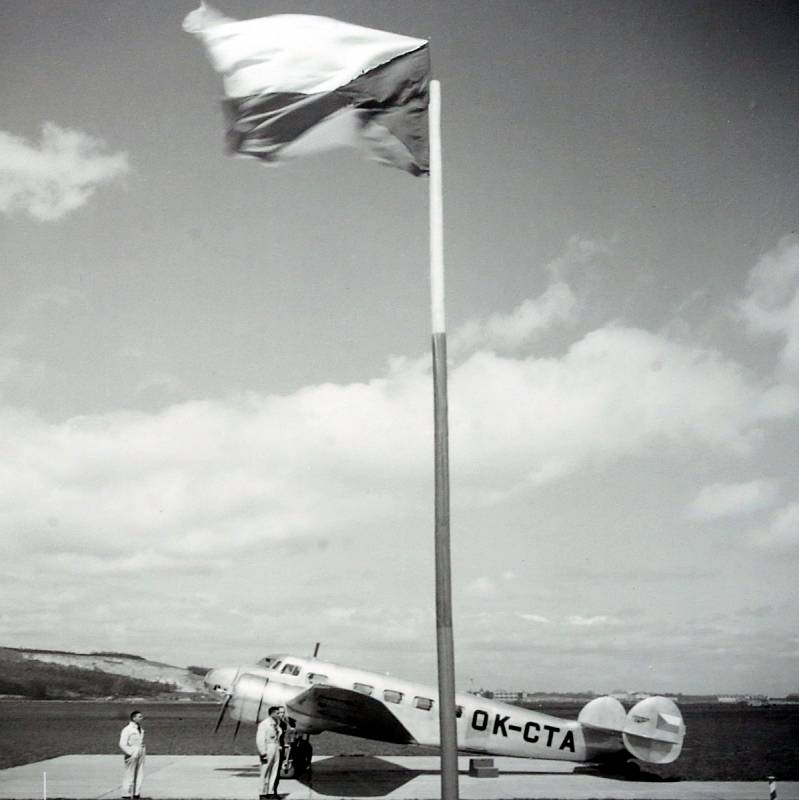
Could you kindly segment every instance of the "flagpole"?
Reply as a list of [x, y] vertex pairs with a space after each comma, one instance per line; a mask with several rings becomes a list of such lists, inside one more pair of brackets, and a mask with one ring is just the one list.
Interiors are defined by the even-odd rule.
[[447, 360], [444, 301], [443, 218], [443, 204], [440, 113], [441, 105], [439, 80], [432, 80], [430, 84], [429, 123], [430, 167], [430, 269], [434, 403], [435, 499], [435, 545], [436, 619], [441, 759], [441, 800], [458, 800], [458, 771], [451, 585], [447, 383]]

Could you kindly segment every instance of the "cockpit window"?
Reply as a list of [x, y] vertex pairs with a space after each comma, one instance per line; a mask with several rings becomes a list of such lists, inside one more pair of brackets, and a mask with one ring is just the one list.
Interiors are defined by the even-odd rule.
[[281, 674], [299, 675], [301, 671], [301, 667], [290, 663], [286, 663], [281, 670]]
[[275, 670], [276, 670], [280, 667], [282, 662], [278, 659], [276, 662], [271, 665], [270, 669]]
[[271, 666], [275, 659], [276, 658], [268, 656], [261, 659], [257, 662], [258, 665], [267, 668]]

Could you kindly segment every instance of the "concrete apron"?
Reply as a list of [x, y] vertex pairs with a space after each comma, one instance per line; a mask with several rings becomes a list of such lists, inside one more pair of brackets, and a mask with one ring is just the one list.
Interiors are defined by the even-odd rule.
[[[580, 765], [531, 759], [495, 758], [498, 777], [469, 777], [469, 758], [459, 758], [459, 794], [462, 800], [684, 800], [770, 800], [767, 781], [736, 782], [635, 780], [595, 775]], [[330, 798], [366, 798], [389, 797], [399, 800], [431, 800], [440, 798], [440, 762], [437, 756], [417, 757], [317, 756], [310, 774], [299, 780], [281, 780], [277, 790], [284, 800], [326, 800]], [[158, 800], [256, 800], [260, 791], [258, 761], [253, 756], [183, 756], [147, 755], [142, 797]], [[110, 799], [121, 797], [122, 757], [110, 755], [71, 755], [0, 770], [0, 800], [30, 800], [37, 798], [64, 798], [71, 800]], [[799, 782], [778, 782], [777, 789], [778, 800], [799, 800]]]

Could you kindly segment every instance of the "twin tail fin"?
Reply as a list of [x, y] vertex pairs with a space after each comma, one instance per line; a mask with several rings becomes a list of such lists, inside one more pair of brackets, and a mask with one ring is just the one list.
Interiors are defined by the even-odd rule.
[[625, 748], [633, 756], [643, 762], [653, 764], [667, 764], [673, 762], [681, 752], [686, 729], [680, 710], [672, 700], [661, 696], [653, 696], [640, 701], [628, 713], [617, 698], [606, 696], [594, 699], [585, 705], [578, 716], [579, 723], [587, 729], [620, 734]]

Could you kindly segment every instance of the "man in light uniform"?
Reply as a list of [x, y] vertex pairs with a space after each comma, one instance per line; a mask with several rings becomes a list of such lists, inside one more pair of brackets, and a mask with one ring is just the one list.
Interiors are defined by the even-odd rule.
[[122, 786], [123, 798], [139, 798], [144, 774], [145, 751], [144, 742], [144, 731], [142, 726], [143, 714], [135, 709], [130, 715], [130, 722], [122, 729], [119, 740], [119, 746], [124, 754], [124, 770]]
[[276, 796], [276, 786], [279, 772], [281, 748], [280, 744], [281, 732], [279, 717], [281, 710], [279, 706], [273, 706], [269, 708], [267, 717], [258, 724], [256, 735], [256, 745], [260, 758], [260, 769], [261, 785], [260, 798], [270, 798]]

